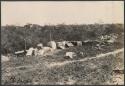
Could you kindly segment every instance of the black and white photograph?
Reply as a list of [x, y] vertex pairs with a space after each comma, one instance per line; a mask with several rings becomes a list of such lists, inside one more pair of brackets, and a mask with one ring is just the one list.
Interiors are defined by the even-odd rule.
[[124, 85], [124, 1], [1, 1], [1, 84], [4, 85]]

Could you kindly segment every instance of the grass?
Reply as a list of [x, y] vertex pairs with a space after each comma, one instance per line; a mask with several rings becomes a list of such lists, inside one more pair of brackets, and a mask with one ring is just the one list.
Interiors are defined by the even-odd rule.
[[[103, 58], [95, 59], [88, 60], [83, 62], [74, 62], [64, 65], [60, 67], [56, 66], [51, 68], [48, 68], [47, 65], [48, 64], [52, 62], [62, 62], [68, 60], [64, 58], [63, 59], [65, 52], [69, 51], [73, 51], [77, 53], [81, 51], [84, 52], [84, 55], [77, 58], [71, 59], [73, 60], [96, 56], [98, 54], [110, 52], [116, 50], [123, 47], [122, 46], [122, 45], [115, 43], [117, 44], [113, 43], [115, 44], [111, 44], [103, 46], [100, 50], [95, 47], [95, 45], [92, 46], [88, 45], [81, 47], [72, 47], [68, 49], [63, 50], [59, 50], [58, 52], [51, 56], [52, 55], [41, 57], [33, 57], [35, 56], [27, 57], [12, 57], [12, 59], [8, 62], [2, 64], [2, 84], [22, 84], [54, 84], [66, 84], [83, 85], [81, 84], [88, 85], [99, 85], [106, 84], [106, 82], [111, 80], [112, 78], [111, 79], [113, 69], [117, 66], [118, 62], [120, 63], [121, 61], [121, 64], [123, 60], [122, 59], [124, 58], [117, 58], [123, 53], [120, 53], [116, 55], [110, 55]], [[123, 66], [125, 64], [123, 64], [119, 66]]]

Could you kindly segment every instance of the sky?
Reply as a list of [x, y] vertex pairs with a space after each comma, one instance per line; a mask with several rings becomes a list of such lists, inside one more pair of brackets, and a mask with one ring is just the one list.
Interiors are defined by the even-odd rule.
[[1, 1], [1, 25], [7, 25], [5, 24], [12, 25], [24, 25], [28, 23], [35, 24], [43, 25], [48, 24], [55, 24], [53, 25], [65, 23], [66, 24], [84, 24], [103, 23], [124, 23], [124, 2], [122, 1], [14, 1]]

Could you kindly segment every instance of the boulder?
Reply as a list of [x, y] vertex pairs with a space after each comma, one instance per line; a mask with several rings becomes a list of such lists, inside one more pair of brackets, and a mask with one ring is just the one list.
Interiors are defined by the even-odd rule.
[[1, 62], [6, 62], [10, 60], [10, 58], [6, 56], [1, 55]]
[[76, 57], [76, 53], [74, 52], [66, 52], [65, 56], [71, 58], [71, 59], [75, 57]]

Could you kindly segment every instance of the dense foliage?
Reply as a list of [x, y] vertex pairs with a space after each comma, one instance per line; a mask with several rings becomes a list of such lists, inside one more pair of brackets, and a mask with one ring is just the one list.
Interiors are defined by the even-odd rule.
[[39, 43], [43, 43], [46, 47], [46, 43], [51, 40], [58, 41], [67, 40], [71, 41], [72, 40], [76, 40], [76, 41], [80, 40], [83, 41], [89, 39], [94, 40], [103, 35], [108, 35], [113, 33], [118, 34], [119, 38], [121, 38], [121, 33], [125, 32], [123, 31], [123, 25], [121, 24], [96, 24], [84, 25], [86, 24], [80, 25], [67, 25], [63, 24], [57, 25], [48, 25], [42, 26], [34, 24], [28, 24], [24, 26], [13, 26], [15, 25], [3, 26], [1, 28], [1, 46], [2, 54], [11, 53], [15, 52], [15, 51], [24, 49], [25, 47], [25, 39], [26, 41], [26, 47], [27, 49], [32, 46], [36, 46]]

